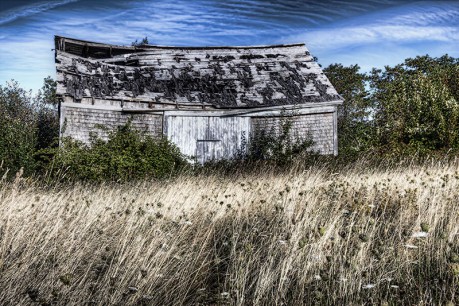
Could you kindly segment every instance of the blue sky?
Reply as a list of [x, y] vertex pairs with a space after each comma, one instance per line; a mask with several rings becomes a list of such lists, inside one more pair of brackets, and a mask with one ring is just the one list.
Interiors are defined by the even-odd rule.
[[347, 65], [358, 64], [365, 70], [400, 63], [406, 58], [425, 54], [440, 56], [446, 53], [459, 58], [459, 1], [406, 1], [402, 0], [362, 1], [312, 0], [308, 1], [286, 0], [149, 0], [53, 0], [41, 1], [19, 0], [0, 0], [0, 84], [15, 78], [24, 88], [36, 90], [41, 87], [43, 78], [50, 75], [54, 78], [53, 39], [54, 34], [88, 40], [120, 44], [128, 44], [147, 35], [151, 44], [184, 46], [233, 45], [253, 45], [304, 42], [323, 66], [337, 62]]

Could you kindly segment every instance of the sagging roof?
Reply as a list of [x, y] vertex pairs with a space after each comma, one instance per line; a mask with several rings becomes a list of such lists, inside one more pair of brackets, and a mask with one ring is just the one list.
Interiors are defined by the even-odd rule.
[[77, 100], [86, 97], [127, 100], [132, 99], [148, 102], [209, 105], [219, 108], [233, 108], [274, 106], [343, 101], [303, 44], [233, 47], [177, 47], [148, 45], [134, 46], [118, 46], [85, 41], [55, 36], [58, 94], [71, 96]]

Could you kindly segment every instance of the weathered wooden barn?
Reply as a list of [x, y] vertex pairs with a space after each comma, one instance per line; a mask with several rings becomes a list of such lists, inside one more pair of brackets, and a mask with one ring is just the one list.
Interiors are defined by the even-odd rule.
[[60, 105], [61, 136], [68, 136], [88, 143], [90, 132], [99, 131], [100, 137], [105, 137], [104, 131], [96, 128], [101, 125], [111, 128], [131, 120], [133, 126], [155, 136], [165, 136], [177, 145], [184, 154], [195, 157], [201, 163], [211, 159], [230, 158], [249, 140], [251, 133], [257, 129], [270, 129], [277, 126], [282, 116], [289, 115], [292, 123], [292, 132], [299, 137], [311, 136], [314, 143], [313, 149], [323, 154], [337, 154], [337, 107], [343, 101], [306, 48], [304, 44], [241, 47], [179, 47], [144, 45], [138, 46], [118, 46], [55, 36], [55, 40], [58, 93], [62, 98]]

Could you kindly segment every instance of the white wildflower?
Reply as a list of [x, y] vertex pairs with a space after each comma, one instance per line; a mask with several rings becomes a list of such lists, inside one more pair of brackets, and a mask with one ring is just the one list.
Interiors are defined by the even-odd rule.
[[424, 238], [428, 236], [428, 233], [426, 232], [420, 231], [422, 232], [417, 232], [412, 235], [413, 238]]

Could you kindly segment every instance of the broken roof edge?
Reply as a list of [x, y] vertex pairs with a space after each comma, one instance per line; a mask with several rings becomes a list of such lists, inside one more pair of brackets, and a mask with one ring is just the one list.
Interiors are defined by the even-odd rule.
[[130, 50], [160, 49], [170, 49], [193, 50], [207, 50], [230, 49], [255, 49], [278, 48], [303, 47], [306, 48], [306, 44], [302, 43], [285, 44], [265, 45], [243, 46], [170, 46], [158, 45], [144, 44], [137, 46], [131, 46], [121, 45], [109, 44], [78, 39], [55, 35], [54, 37], [55, 45], [56, 49], [60, 49], [58, 43], [61, 40], [84, 45], [99, 47], [104, 47], [111, 48], [109, 47], [120, 48]]
[[[93, 104], [86, 104], [71, 102], [62, 102], [65, 107], [78, 108], [83, 108], [115, 111], [127, 113], [156, 113], [161, 114], [166, 112], [169, 114], [192, 114], [190, 113], [201, 114], [205, 113], [209, 116], [229, 116], [241, 114], [257, 114], [267, 112], [281, 112], [283, 111], [292, 112], [291, 115], [295, 115], [299, 112], [306, 111], [313, 109], [317, 109], [337, 106], [342, 104], [343, 100], [333, 100], [335, 101], [321, 102], [305, 105], [295, 104], [276, 106], [259, 106], [251, 108], [213, 108], [193, 109], [187, 108], [165, 109], [130, 108]], [[330, 110], [326, 110], [318, 112], [333, 112]]]
[[[246, 106], [242, 105], [234, 106], [220, 106], [210, 103], [196, 103], [170, 102], [165, 103], [161, 102], [157, 103], [151, 99], [139, 97], [135, 98], [129, 97], [112, 97], [108, 96], [104, 97], [83, 96], [83, 98], [90, 99], [94, 99], [94, 101], [101, 100], [116, 101], [129, 102], [151, 104], [168, 104], [178, 106], [175, 110], [178, 111], [182, 110], [187, 111], [193, 110], [185, 108], [191, 106], [199, 106], [204, 107], [203, 109], [211, 112], [214, 111], [229, 111], [238, 109], [245, 110], [253, 110], [255, 111], [259, 109], [280, 109], [284, 108], [289, 109], [303, 109], [327, 106], [334, 106], [343, 104], [345, 100], [342, 96], [338, 94], [335, 99], [326, 101], [305, 103], [277, 105], [266, 105]], [[65, 93], [56, 92], [59, 96], [72, 96]], [[73, 102], [63, 102], [65, 105]], [[160, 111], [167, 111], [168, 109], [159, 110]], [[81, 106], [85, 104], [77, 103]], [[202, 111], [201, 109], [197, 110], [195, 111]], [[154, 111], [159, 111], [156, 108]]]

